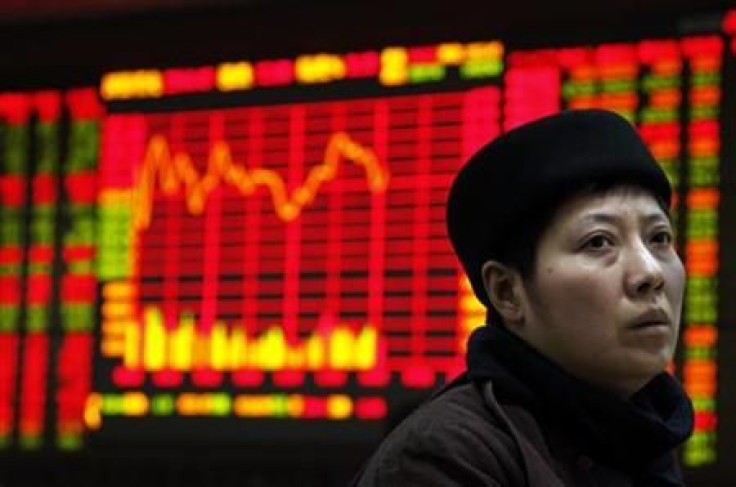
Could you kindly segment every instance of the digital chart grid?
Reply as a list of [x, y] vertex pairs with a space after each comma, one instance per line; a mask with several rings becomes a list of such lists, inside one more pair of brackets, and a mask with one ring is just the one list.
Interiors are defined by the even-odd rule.
[[[386, 387], [394, 375], [406, 387], [427, 388], [460, 372], [470, 312], [464, 314], [468, 293], [445, 233], [444, 208], [448, 186], [461, 161], [498, 132], [499, 89], [491, 86], [456, 92], [255, 107], [108, 116], [103, 133], [100, 203], [102, 214], [110, 216], [101, 228], [100, 277], [103, 282], [103, 355], [114, 362], [111, 379], [117, 387], [140, 387], [148, 383], [167, 390], [189, 384], [201, 387], [232, 385], [245, 390], [269, 383], [294, 391], [309, 381], [334, 392], [347, 384], [351, 373], [361, 387]], [[336, 413], [325, 405], [325, 417], [340, 416], [353, 409], [350, 396], [339, 396], [348, 402]], [[385, 407], [360, 408], [357, 402], [353, 412], [381, 416]], [[365, 398], [374, 406], [381, 398]], [[247, 401], [240, 402], [247, 414]]]
[[723, 333], [724, 267], [732, 209], [726, 183], [736, 124], [727, 102], [736, 64], [736, 12], [729, 14], [720, 33], [505, 52], [502, 42], [448, 43], [337, 54], [304, 55], [289, 59], [223, 62], [217, 65], [111, 72], [100, 77], [99, 93], [89, 88], [0, 94], [0, 451], [53, 449], [97, 451], [117, 442], [139, 445], [176, 438], [198, 446], [266, 440], [291, 445], [334, 434], [339, 441], [371, 441], [408, 407], [462, 371], [467, 337], [486, 317], [452, 251], [445, 229], [446, 195], [456, 171], [484, 142], [521, 124], [562, 110], [595, 107], [617, 111], [633, 123], [672, 183], [677, 246], [687, 269], [681, 344], [670, 369], [682, 382], [695, 406], [695, 432], [682, 449], [683, 466], [692, 470], [723, 464], [720, 442], [730, 435], [723, 410], [728, 389], [718, 358], [728, 334]]

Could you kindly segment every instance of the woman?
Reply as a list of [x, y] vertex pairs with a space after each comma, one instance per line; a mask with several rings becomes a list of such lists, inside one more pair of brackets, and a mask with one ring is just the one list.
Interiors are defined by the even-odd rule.
[[692, 433], [692, 407], [678, 382], [664, 370], [673, 357], [679, 327], [685, 270], [674, 248], [673, 229], [668, 215], [671, 193], [669, 182], [632, 126], [617, 114], [599, 110], [571, 111], [541, 119], [506, 133], [480, 150], [460, 171], [450, 191], [447, 213], [449, 235], [476, 294], [488, 309], [488, 324], [476, 330], [469, 339], [466, 372], [424, 404], [391, 433], [355, 480], [354, 485], [421, 486], [683, 486], [673, 450]]

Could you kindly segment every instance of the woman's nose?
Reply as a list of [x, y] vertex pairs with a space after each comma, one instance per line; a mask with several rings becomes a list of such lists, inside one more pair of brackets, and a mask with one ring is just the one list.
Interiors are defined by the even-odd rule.
[[646, 296], [659, 291], [663, 288], [664, 282], [664, 278], [661, 263], [643, 242], [637, 242], [627, 253], [628, 257], [627, 268], [627, 281], [626, 285], [628, 293], [633, 297], [637, 297]]

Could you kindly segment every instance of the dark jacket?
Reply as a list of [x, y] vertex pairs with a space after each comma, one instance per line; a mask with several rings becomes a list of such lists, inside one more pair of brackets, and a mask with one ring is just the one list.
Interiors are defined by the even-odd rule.
[[693, 408], [678, 380], [663, 371], [628, 398], [579, 381], [500, 325], [480, 327], [473, 332], [468, 343], [467, 372], [446, 387], [411, 415], [391, 433], [355, 481], [356, 486], [413, 486], [594, 487], [680, 487], [684, 485], [673, 451], [693, 432]]
[[351, 485], [358, 486], [432, 486], [551, 487], [574, 486], [621, 487], [633, 485], [625, 475], [595, 462], [580, 453], [566, 441], [565, 432], [543, 431], [535, 418], [526, 410], [517, 406], [500, 404], [495, 396], [492, 383], [488, 381], [480, 385], [464, 382], [452, 384], [419, 409], [391, 433]]

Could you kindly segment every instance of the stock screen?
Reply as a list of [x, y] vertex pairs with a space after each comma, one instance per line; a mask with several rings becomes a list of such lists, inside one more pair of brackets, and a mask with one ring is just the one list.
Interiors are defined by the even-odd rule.
[[445, 196], [454, 174], [475, 150], [497, 135], [527, 121], [565, 109], [596, 107], [617, 111], [634, 123], [676, 189], [672, 211], [679, 232], [678, 247], [688, 270], [680, 351], [672, 369], [692, 397], [696, 413], [695, 433], [682, 450], [683, 464], [692, 469], [719, 463], [719, 281], [722, 217], [721, 180], [728, 140], [721, 140], [736, 109], [722, 102], [736, 80], [726, 77], [736, 52], [736, 14], [727, 15], [721, 33], [674, 38], [508, 51], [500, 41], [457, 42], [259, 61], [239, 60], [207, 66], [121, 71], [102, 74], [98, 88], [0, 93], [0, 451], [83, 450], [118, 442], [180, 441], [193, 444], [378, 440], [394, 417], [463, 370], [465, 342], [471, 330], [485, 322], [485, 309], [477, 302], [445, 236]]

